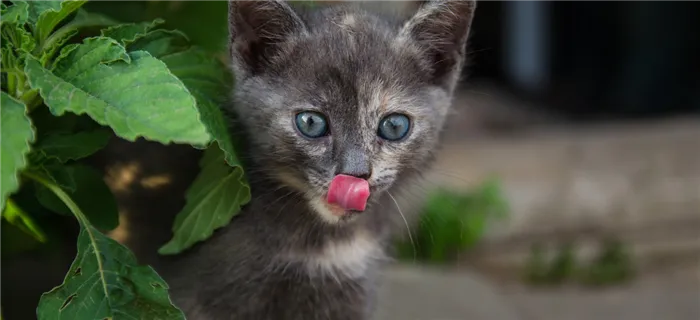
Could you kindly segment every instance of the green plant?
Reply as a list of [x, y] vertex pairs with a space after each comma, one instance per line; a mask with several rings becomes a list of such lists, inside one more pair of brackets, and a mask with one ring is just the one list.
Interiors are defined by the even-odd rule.
[[538, 243], [533, 245], [531, 249], [531, 254], [528, 260], [526, 268], [526, 280], [533, 284], [561, 284], [574, 276], [577, 271], [576, 257], [573, 243], [565, 242], [559, 246], [555, 256], [551, 261], [546, 259], [543, 246]]
[[443, 189], [439, 189], [431, 194], [420, 215], [420, 221], [416, 229], [412, 231], [413, 239], [402, 239], [397, 245], [399, 257], [408, 260], [418, 259], [424, 261], [440, 263], [449, 261], [454, 258], [456, 254], [472, 247], [477, 244], [487, 230], [488, 224], [491, 220], [506, 218], [509, 210], [507, 202], [504, 198], [498, 181], [490, 178], [471, 193], [461, 193]]
[[634, 277], [634, 269], [632, 259], [625, 245], [619, 240], [612, 238], [607, 238], [600, 242], [597, 255], [591, 262], [584, 265], [577, 262], [574, 244], [567, 242], [560, 245], [555, 256], [550, 260], [545, 257], [543, 245], [537, 243], [532, 246], [530, 256], [526, 264], [525, 273], [525, 280], [529, 283], [535, 285], [560, 285], [569, 281], [573, 280], [585, 285], [602, 286], [622, 283]]
[[78, 254], [62, 284], [42, 296], [37, 309], [38, 319], [131, 318], [162, 319], [183, 319], [183, 314], [169, 300], [166, 284], [151, 267], [138, 265], [134, 256], [129, 250], [102, 233], [117, 228], [119, 221], [115, 199], [98, 172], [85, 164], [85, 159], [105, 147], [112, 136], [131, 141], [141, 138], [166, 144], [172, 143], [187, 144], [199, 149], [206, 149], [200, 162], [202, 170], [186, 194], [187, 204], [178, 215], [173, 227], [173, 239], [158, 251], [162, 254], [176, 254], [209, 237], [214, 230], [225, 225], [250, 200], [250, 191], [219, 107], [220, 99], [227, 97], [234, 78], [214, 53], [193, 44], [184, 32], [164, 28], [162, 18], [147, 22], [120, 23], [113, 18], [82, 8], [86, 1], [13, 1], [1, 4], [1, 58], [2, 84], [0, 118], [1, 161], [0, 194], [4, 240], [5, 228], [11, 226], [41, 243], [51, 242], [40, 222], [49, 215], [73, 215], [79, 223]]
[[[90, 11], [108, 15], [125, 22], [133, 22], [150, 21], [157, 18], [165, 19], [164, 28], [176, 29], [186, 33], [192, 43], [210, 52], [215, 53], [226, 52], [228, 43], [227, 15], [227, 1], [181, 1], [91, 1], [84, 6]], [[305, 1], [293, 0], [289, 5], [296, 6], [315, 6], [314, 1]]]
[[622, 283], [631, 279], [635, 274], [634, 264], [628, 248], [620, 240], [612, 238], [607, 238], [602, 241], [601, 246], [602, 248], [597, 256], [585, 270], [583, 270], [579, 276], [582, 283], [593, 286], [601, 286]]

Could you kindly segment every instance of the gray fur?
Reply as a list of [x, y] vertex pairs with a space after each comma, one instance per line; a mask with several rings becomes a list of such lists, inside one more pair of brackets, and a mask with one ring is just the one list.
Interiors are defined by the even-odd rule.
[[[356, 6], [334, 6], [321, 10], [293, 10], [287, 3], [276, 1], [230, 1], [231, 56], [237, 80], [233, 106], [236, 133], [245, 137], [243, 157], [251, 183], [254, 198], [229, 225], [216, 232], [212, 238], [170, 261], [162, 271], [171, 285], [175, 301], [190, 319], [300, 320], [327, 319], [368, 319], [372, 313], [377, 270], [384, 261], [391, 223], [396, 215], [387, 194], [425, 169], [437, 144], [464, 58], [464, 48], [475, 5], [474, 1], [430, 1], [408, 21], [373, 15]], [[367, 175], [372, 191], [367, 211], [338, 219], [324, 207], [322, 200], [335, 173]], [[331, 135], [314, 140], [303, 137], [294, 129], [294, 114], [301, 110], [315, 110], [327, 115]], [[412, 120], [411, 133], [403, 140], [394, 143], [377, 138], [377, 127], [382, 117], [393, 112], [406, 113]]]

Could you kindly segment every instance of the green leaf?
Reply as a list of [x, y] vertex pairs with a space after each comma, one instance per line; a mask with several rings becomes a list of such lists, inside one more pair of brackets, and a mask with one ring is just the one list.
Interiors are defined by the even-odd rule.
[[75, 16], [71, 21], [60, 28], [50, 35], [43, 44], [41, 59], [42, 65], [45, 65], [65, 43], [78, 33], [79, 30], [83, 28], [108, 26], [113, 25], [119, 22], [101, 14], [91, 13], [86, 11], [81, 8], [77, 12]]
[[[135, 41], [128, 45], [129, 51], [146, 51], [155, 57], [161, 59], [168, 55], [189, 49], [191, 45], [187, 36], [181, 32], [176, 30], [168, 30], [158, 29], [147, 33], [147, 34], [138, 36]], [[212, 55], [211, 59], [215, 59]]]
[[181, 311], [173, 305], [168, 296], [168, 285], [151, 267], [138, 265], [135, 256], [126, 248], [90, 226], [82, 226], [78, 241], [78, 253], [65, 278], [63, 284], [42, 295], [37, 310], [38, 320], [67, 319], [142, 319], [165, 320], [186, 319]]
[[47, 11], [59, 11], [61, 8], [61, 1], [26, 1], [28, 4], [28, 19], [32, 24], [36, 24], [41, 14]]
[[[63, 165], [49, 168], [52, 180], [64, 182], [67, 175], [73, 180], [74, 189], [61, 187], [73, 200], [85, 215], [92, 225], [101, 230], [107, 231], [112, 230], [117, 227], [119, 223], [119, 219], [117, 203], [115, 198], [111, 191], [105, 183], [101, 174], [96, 170], [86, 166], [80, 165], [73, 165], [69, 166]], [[56, 213], [68, 215], [71, 211], [52, 191], [37, 183], [36, 188], [36, 196], [38, 201], [46, 208]]]
[[[174, 29], [180, 30], [189, 36], [193, 44], [201, 47], [210, 52], [222, 52], [226, 50], [228, 43], [228, 26], [227, 3], [223, 1], [207, 1], [205, 2], [183, 2], [177, 7], [171, 6], [173, 9], [163, 15], [158, 15], [168, 21], [168, 27]], [[207, 17], [207, 19], [190, 19], [194, 16]]]
[[164, 20], [160, 19], [156, 19], [151, 22], [133, 23], [121, 24], [100, 31], [102, 36], [112, 38], [121, 42], [125, 46], [144, 36], [159, 25], [163, 24]]
[[2, 62], [6, 67], [15, 66], [18, 62], [6, 60], [11, 56], [15, 56], [11, 52], [16, 50], [20, 51], [29, 52], [35, 47], [36, 43], [33, 36], [25, 29], [24, 24], [27, 19], [27, 4], [22, 2], [0, 11], [0, 39], [5, 40], [0, 42], [7, 46], [9, 44], [14, 45], [14, 48], [8, 47], [4, 48]]
[[131, 50], [140, 50], [147, 51], [165, 63], [173, 74], [181, 80], [197, 100], [197, 105], [203, 121], [210, 134], [224, 152], [226, 161], [230, 166], [236, 166], [240, 163], [236, 156], [232, 135], [229, 133], [227, 121], [221, 111], [221, 105], [227, 103], [226, 99], [230, 94], [233, 84], [233, 77], [226, 65], [201, 48], [195, 47], [188, 47], [188, 39], [178, 31], [156, 30], [140, 36], [127, 48]]
[[14, 1], [12, 6], [6, 7], [3, 4], [3, 9], [0, 13], [2, 17], [0, 23], [12, 23], [23, 24], [27, 21], [28, 17], [28, 6], [27, 2], [23, 1]]
[[65, 166], [54, 163], [41, 163], [43, 164], [29, 166], [25, 171], [27, 171], [44, 177], [68, 192], [74, 192], [76, 189], [76, 184], [73, 171], [71, 166]]
[[176, 217], [173, 228], [174, 236], [169, 242], [159, 249], [159, 254], [177, 254], [190, 247], [196, 243], [205, 240], [211, 236], [213, 231], [228, 224], [233, 217], [240, 212], [241, 207], [250, 201], [250, 188], [243, 179], [243, 173], [240, 167], [229, 167], [224, 160], [224, 155], [217, 145], [212, 145], [206, 150], [200, 163], [202, 170], [189, 189], [186, 194], [186, 205]]
[[221, 110], [221, 105], [225, 103], [222, 98], [228, 97], [233, 84], [233, 78], [225, 65], [203, 50], [195, 47], [184, 51], [170, 54], [161, 58], [171, 71], [175, 75], [184, 83], [197, 100], [197, 105], [203, 121], [209, 132], [224, 152], [226, 162], [232, 166], [240, 166], [240, 161], [237, 159], [231, 134], [228, 129], [228, 123]]
[[35, 140], [35, 134], [30, 119], [27, 115], [25, 105], [9, 96], [6, 92], [0, 92], [0, 103], [2, 107], [0, 109], [0, 152], [2, 156], [0, 158], [1, 171], [0, 180], [0, 187], [1, 207], [4, 208], [7, 197], [18, 189], [19, 185], [18, 174], [27, 164], [25, 156], [30, 150], [30, 144]]
[[46, 40], [57, 25], [87, 2], [88, 1], [80, 1], [67, 0], [63, 1], [49, 1], [59, 4], [46, 4], [47, 1], [30, 1], [30, 8], [34, 7], [35, 12], [31, 16], [35, 16], [38, 11], [39, 14], [36, 23], [34, 33], [39, 43], [43, 43]]
[[77, 160], [93, 154], [106, 146], [111, 136], [110, 131], [103, 129], [91, 131], [83, 131], [71, 134], [50, 134], [40, 141], [35, 147], [34, 151], [42, 153], [47, 158], [52, 158], [57, 160], [62, 163], [72, 160]]
[[[208, 51], [217, 53], [225, 51], [228, 44], [227, 39], [228, 35], [227, 20], [227, 1], [135, 1], [125, 2], [91, 1], [87, 5], [91, 11], [106, 13], [121, 20], [135, 22], [151, 20], [155, 18], [163, 18], [166, 22], [163, 27], [170, 29], [179, 30], [187, 34], [192, 43]], [[192, 17], [207, 17], [204, 19], [196, 19]]]
[[52, 212], [57, 213], [63, 215], [71, 215], [70, 211], [60, 199], [48, 189], [38, 184], [35, 187], [36, 198], [39, 203], [44, 207]]
[[134, 255], [125, 247], [101, 233], [93, 227], [75, 202], [61, 189], [44, 178], [27, 172], [27, 176], [54, 192], [71, 210], [80, 223], [81, 231], [78, 240], [78, 253], [62, 284], [41, 296], [37, 310], [37, 319], [185, 319], [181, 311], [173, 305], [168, 296], [168, 286], [158, 274], [149, 266], [139, 266]]
[[[162, 254], [176, 254], [209, 237], [215, 229], [225, 226], [250, 199], [250, 191], [243, 174], [243, 170], [236, 156], [233, 142], [220, 107], [228, 96], [233, 83], [233, 78], [226, 66], [210, 54], [197, 47], [190, 47], [187, 38], [178, 31], [156, 30], [141, 34], [145, 29], [134, 29], [132, 34], [125, 38], [134, 39], [127, 47], [131, 50], [142, 50], [150, 53], [165, 63], [174, 75], [182, 81], [197, 100], [197, 106], [208, 131], [217, 143], [220, 150], [213, 150], [211, 145], [202, 162], [203, 171], [188, 192], [186, 206], [178, 215], [173, 228], [174, 238], [158, 251]], [[212, 191], [213, 197], [206, 197], [199, 189]], [[216, 161], [218, 154], [231, 168]], [[234, 198], [227, 198], [226, 194], [236, 194]], [[223, 200], [218, 200], [217, 192]]]
[[2, 217], [7, 221], [15, 226], [27, 234], [33, 236], [37, 240], [41, 242], [46, 242], [46, 237], [44, 233], [38, 225], [33, 221], [32, 217], [16, 205], [12, 199], [8, 199], [7, 204], [2, 212]]
[[206, 129], [200, 119], [195, 100], [179, 79], [170, 73], [166, 65], [146, 52], [140, 51], [127, 53], [121, 45], [111, 38], [98, 37], [86, 39], [81, 45], [72, 45], [65, 48], [58, 58], [52, 71], [47, 70], [34, 58], [27, 58], [25, 70], [32, 88], [38, 89], [45, 103], [51, 110], [54, 115], [61, 115], [67, 111], [79, 114], [87, 114], [97, 122], [111, 127], [118, 136], [131, 141], [141, 137], [166, 144], [172, 142], [206, 146], [210, 139]]

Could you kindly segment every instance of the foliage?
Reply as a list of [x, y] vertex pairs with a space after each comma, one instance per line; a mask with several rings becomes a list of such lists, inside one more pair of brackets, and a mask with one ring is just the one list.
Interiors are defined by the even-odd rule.
[[[42, 296], [37, 311], [38, 319], [57, 319], [108, 318], [179, 319], [185, 316], [169, 301], [167, 284], [149, 266], [139, 266], [130, 250], [101, 233], [116, 228], [119, 224], [117, 202], [99, 172], [86, 164], [87, 159], [105, 147], [111, 139], [145, 139], [165, 144], [179, 143], [206, 150], [202, 159], [202, 171], [187, 193], [187, 204], [178, 215], [173, 227], [173, 239], [160, 250], [165, 254], [176, 254], [209, 237], [215, 229], [225, 226], [250, 199], [250, 191], [220, 107], [230, 92], [233, 77], [218, 56], [226, 39], [225, 2], [135, 2], [130, 4], [80, 1], [13, 1], [1, 4], [1, 57], [2, 84], [0, 118], [1, 163], [0, 190], [3, 230], [17, 230], [43, 243], [52, 241], [41, 225], [47, 215], [75, 216], [79, 224], [78, 254], [62, 284]], [[190, 7], [178, 15], [166, 10], [153, 9], [138, 11], [134, 6]], [[196, 10], [216, 10], [215, 19], [191, 19]], [[145, 21], [146, 16], [158, 14], [177, 20], [170, 24], [156, 15]], [[114, 5], [123, 6], [126, 10], [105, 10]], [[181, 26], [182, 31], [176, 30], [173, 25]]]
[[580, 280], [587, 285], [600, 286], [625, 282], [631, 279], [635, 274], [635, 270], [629, 249], [620, 241], [613, 238], [602, 240], [602, 248], [597, 256], [592, 262], [589, 267], [580, 274]]
[[560, 245], [551, 259], [547, 259], [544, 246], [538, 243], [532, 246], [532, 250], [525, 269], [525, 280], [529, 283], [535, 285], [559, 285], [571, 281], [577, 281], [583, 285], [600, 286], [622, 283], [632, 278], [635, 274], [631, 256], [626, 247], [621, 241], [613, 238], [608, 238], [601, 241], [598, 250], [598, 255], [587, 264], [577, 262], [574, 243], [567, 242]]
[[[207, 52], [218, 53], [226, 51], [228, 33], [227, 20], [227, 1], [99, 1], [91, 1], [84, 6], [91, 12], [105, 14], [125, 22], [134, 22], [151, 21], [158, 18], [164, 19], [164, 27], [168, 29], [178, 29], [188, 36], [192, 44], [196, 45]], [[313, 1], [300, 1], [296, 0], [289, 3], [293, 6], [313, 6], [317, 4]], [[201, 17], [194, 20], [193, 17]]]
[[575, 253], [573, 244], [568, 242], [563, 244], [558, 248], [556, 256], [549, 262], [545, 256], [545, 251], [542, 245], [537, 244], [532, 247], [531, 254], [527, 264], [526, 271], [527, 280], [532, 283], [545, 284], [553, 284], [562, 283], [573, 276], [577, 270]]
[[237, 211], [232, 211], [231, 208], [239, 208], [250, 200], [250, 188], [241, 181], [243, 173], [240, 167], [229, 167], [224, 160], [224, 155], [219, 148], [211, 148], [205, 152], [201, 162], [202, 171], [186, 194], [187, 204], [180, 214], [176, 218], [173, 228], [175, 237], [158, 251], [162, 254], [173, 254], [191, 246], [195, 243], [209, 238], [212, 234], [213, 229], [225, 226]]
[[417, 228], [411, 232], [413, 239], [402, 239], [397, 246], [400, 257], [407, 260], [417, 260], [439, 263], [447, 262], [454, 258], [458, 253], [473, 247], [483, 236], [491, 220], [505, 218], [509, 210], [507, 203], [502, 194], [498, 181], [494, 179], [489, 179], [471, 193], [462, 194], [458, 192], [440, 189], [432, 193], [420, 215], [420, 222]]

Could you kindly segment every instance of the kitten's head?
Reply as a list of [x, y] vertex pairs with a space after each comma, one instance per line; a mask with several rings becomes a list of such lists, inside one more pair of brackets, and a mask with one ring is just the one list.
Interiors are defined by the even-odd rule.
[[248, 130], [256, 159], [266, 170], [267, 177], [301, 192], [319, 217], [330, 223], [347, 220], [351, 212], [328, 204], [326, 198], [331, 180], [339, 173], [368, 180], [371, 194], [368, 206], [402, 178], [423, 169], [437, 143], [464, 60], [465, 44], [475, 7], [475, 1], [427, 1], [409, 21], [396, 23], [347, 7], [338, 7], [307, 14], [296, 13], [287, 3], [279, 1], [231, 1], [229, 11], [233, 68], [237, 78], [235, 97], [237, 115]]

